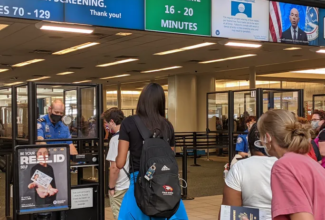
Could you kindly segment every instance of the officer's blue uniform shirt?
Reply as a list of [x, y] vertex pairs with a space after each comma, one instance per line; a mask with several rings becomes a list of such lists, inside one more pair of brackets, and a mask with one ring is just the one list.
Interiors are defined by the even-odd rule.
[[[242, 134], [238, 136], [236, 146], [236, 152], [243, 152], [248, 153], [249, 151], [248, 140], [247, 138], [248, 134]], [[244, 131], [247, 132], [248, 132], [248, 130]]]
[[[68, 126], [67, 126], [61, 121], [60, 121], [54, 125], [53, 124], [50, 120], [49, 116], [47, 115], [37, 120], [37, 136], [43, 137], [45, 139], [67, 139], [71, 138], [70, 132]], [[72, 144], [72, 141], [49, 141], [51, 142], [47, 142], [47, 144]]]

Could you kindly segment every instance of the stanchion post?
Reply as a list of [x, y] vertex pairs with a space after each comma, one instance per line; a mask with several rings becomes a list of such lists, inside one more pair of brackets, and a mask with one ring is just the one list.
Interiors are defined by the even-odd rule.
[[183, 144], [184, 142], [183, 149], [182, 166], [182, 176], [183, 180], [187, 183], [186, 184], [182, 183], [187, 187], [183, 187], [183, 192], [182, 199], [185, 200], [192, 200], [195, 198], [189, 197], [188, 198], [188, 193], [187, 186], [188, 188], [187, 173], [187, 146], [185, 144], [185, 137], [183, 137]]
[[11, 155], [10, 154], [6, 154], [5, 157], [6, 161], [6, 165], [5, 182], [5, 199], [6, 197], [5, 206], [5, 215], [6, 217], [10, 216], [10, 184], [10, 170], [11, 172], [10, 165], [10, 159]]
[[191, 166], [199, 166], [201, 165], [197, 164], [197, 133], [195, 132], [193, 132], [193, 146], [194, 150], [193, 148], [194, 156], [194, 164]]

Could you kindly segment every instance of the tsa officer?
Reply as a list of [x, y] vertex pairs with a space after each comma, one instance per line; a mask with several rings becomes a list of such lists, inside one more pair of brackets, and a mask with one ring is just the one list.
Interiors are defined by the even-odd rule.
[[254, 116], [249, 116], [246, 120], [245, 122], [248, 129], [244, 132], [247, 132], [238, 136], [236, 146], [236, 150], [237, 154], [238, 154], [244, 158], [249, 156], [249, 152], [248, 137], [248, 133], [252, 126], [253, 125], [256, 123], [256, 117]]
[[[64, 103], [60, 100], [55, 100], [48, 109], [48, 115], [45, 116], [37, 120], [37, 140], [56, 139], [67, 139], [71, 138], [69, 127], [64, 124], [61, 120], [64, 114], [64, 107], [65, 109]], [[70, 155], [77, 155], [78, 153], [75, 147], [72, 142], [73, 141], [51, 141], [49, 142], [41, 142], [44, 144], [69, 144], [70, 150]]]

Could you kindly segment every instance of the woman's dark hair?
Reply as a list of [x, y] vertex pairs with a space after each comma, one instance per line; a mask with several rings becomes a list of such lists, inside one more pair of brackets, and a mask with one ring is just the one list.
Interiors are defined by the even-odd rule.
[[255, 141], [260, 140], [259, 133], [257, 127], [257, 123], [256, 123], [254, 124], [253, 124], [248, 134], [248, 143], [251, 154], [251, 155], [255, 155], [257, 153], [255, 152], [260, 152], [264, 154], [265, 155], [266, 155], [264, 149], [262, 149], [255, 147]]
[[136, 113], [141, 119], [150, 131], [155, 133], [158, 135], [163, 137], [167, 139], [171, 137], [171, 125], [168, 121], [165, 116], [165, 101], [166, 103], [165, 94], [163, 88], [159, 84], [151, 83], [145, 86], [140, 95], [137, 107]]
[[111, 120], [113, 120], [116, 125], [120, 125], [125, 117], [123, 111], [116, 107], [113, 107], [108, 110], [107, 110], [102, 114], [101, 118], [106, 120], [108, 122]]

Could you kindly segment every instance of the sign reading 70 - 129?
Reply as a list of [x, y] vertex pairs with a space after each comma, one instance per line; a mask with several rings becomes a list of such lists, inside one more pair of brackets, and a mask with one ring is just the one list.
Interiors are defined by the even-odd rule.
[[146, 30], [179, 33], [185, 34], [204, 35], [211, 35], [211, 0], [146, 0]]

